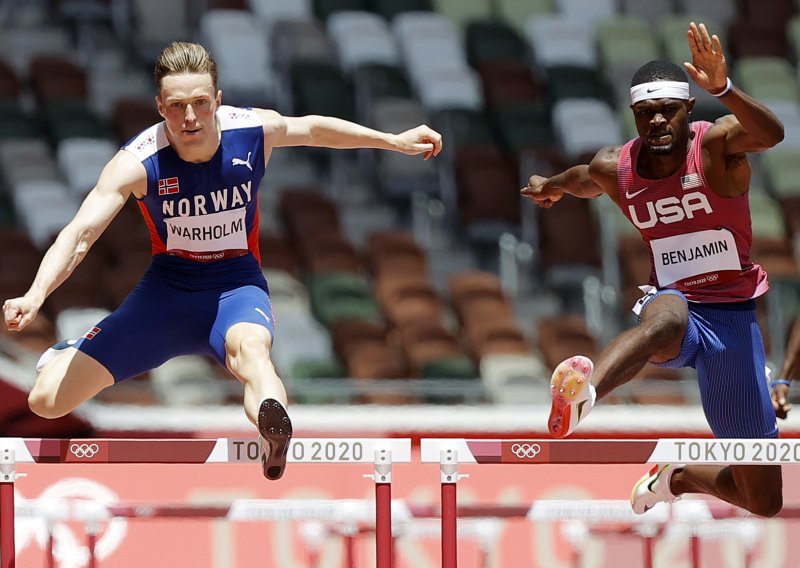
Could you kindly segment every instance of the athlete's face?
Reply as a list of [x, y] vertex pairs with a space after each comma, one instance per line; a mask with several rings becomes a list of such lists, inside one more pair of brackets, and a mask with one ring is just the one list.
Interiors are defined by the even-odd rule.
[[658, 155], [664, 155], [671, 154], [675, 148], [686, 148], [689, 130], [688, 116], [694, 105], [695, 99], [686, 100], [667, 98], [640, 101], [631, 106], [635, 119], [637, 130], [649, 152]]
[[181, 74], [167, 75], [162, 79], [160, 92], [156, 99], [159, 114], [164, 118], [172, 140], [181, 145], [199, 146], [216, 136], [215, 112], [221, 101], [221, 91], [215, 90], [211, 75], [207, 73], [197, 74]]

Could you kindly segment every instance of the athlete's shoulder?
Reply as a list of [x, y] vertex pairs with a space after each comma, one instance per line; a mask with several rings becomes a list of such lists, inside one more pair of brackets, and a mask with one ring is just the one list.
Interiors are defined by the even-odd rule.
[[160, 122], [142, 131], [122, 146], [122, 149], [131, 153], [140, 160], [143, 161], [159, 152], [162, 149], [168, 146], [169, 144], [164, 127], [164, 123]]
[[217, 110], [217, 117], [222, 131], [246, 128], [262, 127], [263, 123], [258, 113], [255, 109], [221, 105]]
[[597, 173], [602, 173], [615, 174], [617, 166], [623, 146], [617, 145], [610, 145], [602, 148], [596, 153], [590, 164], [590, 169]]

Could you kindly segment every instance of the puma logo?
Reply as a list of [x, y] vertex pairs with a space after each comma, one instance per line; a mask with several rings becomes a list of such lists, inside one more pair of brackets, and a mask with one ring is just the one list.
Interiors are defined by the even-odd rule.
[[252, 173], [253, 169], [250, 162], [251, 152], [248, 152], [246, 160], [238, 158], [232, 158], [232, 166], [243, 165], [247, 167]]

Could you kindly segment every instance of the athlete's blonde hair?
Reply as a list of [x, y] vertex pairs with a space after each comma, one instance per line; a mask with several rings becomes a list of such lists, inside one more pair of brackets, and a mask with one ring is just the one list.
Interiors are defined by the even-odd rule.
[[196, 73], [200, 74], [207, 73], [211, 75], [214, 90], [217, 91], [217, 71], [216, 64], [208, 52], [202, 45], [186, 42], [172, 42], [162, 51], [155, 62], [154, 73], [157, 86], [161, 90], [162, 79], [168, 75]]

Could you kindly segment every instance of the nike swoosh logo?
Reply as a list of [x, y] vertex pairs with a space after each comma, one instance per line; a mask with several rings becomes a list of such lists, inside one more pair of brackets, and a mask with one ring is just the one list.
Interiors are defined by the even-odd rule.
[[661, 90], [661, 88], [649, 88], [645, 91], [648, 93], [651, 93], [657, 91], [657, 90]]
[[580, 402], [577, 408], [578, 420], [580, 420], [582, 416], [582, 412], [585, 405], [587, 401], [585, 400]]
[[631, 199], [642, 193], [648, 189], [650, 187], [646, 187], [638, 191], [632, 193], [628, 191], [626, 191], [625, 196], [627, 199]]

